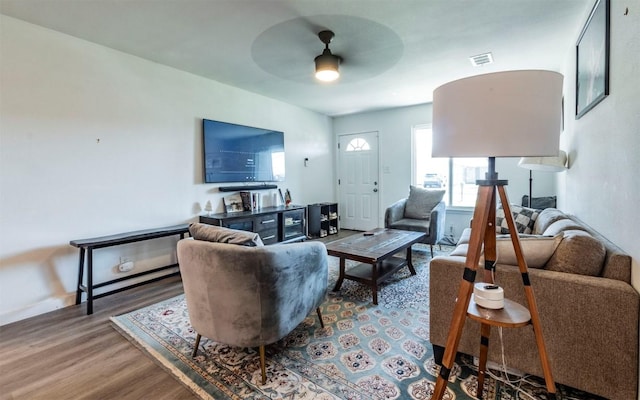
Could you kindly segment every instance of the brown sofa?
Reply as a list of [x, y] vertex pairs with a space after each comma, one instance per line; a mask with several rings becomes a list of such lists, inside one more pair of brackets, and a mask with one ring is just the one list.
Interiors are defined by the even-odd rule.
[[[529, 273], [538, 308], [553, 376], [556, 382], [613, 400], [638, 399], [638, 375], [640, 295], [631, 285], [631, 258], [619, 248], [578, 220], [550, 207], [539, 214], [533, 226], [533, 235], [557, 235], [546, 261], [538, 268], [529, 267]], [[455, 301], [463, 273], [468, 232], [465, 232], [452, 255], [436, 257], [430, 262], [430, 338], [437, 361], [441, 360], [443, 348], [446, 342]], [[507, 367], [541, 377], [543, 375], [532, 326], [503, 330], [504, 349]], [[521, 275], [517, 266], [503, 263], [509, 258], [507, 254], [498, 254], [496, 283], [503, 287], [507, 298], [526, 305]], [[480, 328], [478, 323], [467, 317], [458, 349], [459, 352], [475, 356], [479, 354]], [[489, 361], [501, 364], [500, 341], [497, 328], [492, 328], [489, 349]], [[530, 257], [540, 263], [541, 250], [534, 255], [523, 241], [523, 251], [528, 262]], [[478, 281], [483, 274], [477, 273]]]

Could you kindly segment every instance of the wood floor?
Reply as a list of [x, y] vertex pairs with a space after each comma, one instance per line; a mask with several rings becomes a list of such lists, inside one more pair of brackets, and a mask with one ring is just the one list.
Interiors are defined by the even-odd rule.
[[[0, 399], [48, 400], [105, 399], [198, 399], [191, 392], [139, 350], [113, 328], [109, 318], [173, 297], [184, 292], [179, 276], [164, 280], [95, 300], [93, 315], [87, 316], [85, 304], [68, 307], [18, 322], [0, 327]], [[320, 240], [326, 243], [358, 232], [341, 230], [338, 235], [332, 235]]]
[[198, 399], [190, 391], [146, 356], [113, 328], [109, 320], [111, 316], [122, 314], [182, 293], [182, 284], [179, 277], [173, 277], [164, 280], [95, 300], [93, 315], [87, 316], [85, 312], [85, 304], [65, 308], [11, 324], [0, 327], [0, 399], [58, 400], [77, 399]]

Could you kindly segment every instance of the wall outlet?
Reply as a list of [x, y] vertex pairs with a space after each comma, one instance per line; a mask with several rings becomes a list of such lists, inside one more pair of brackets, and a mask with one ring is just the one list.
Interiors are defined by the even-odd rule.
[[131, 261], [125, 261], [118, 265], [118, 270], [121, 272], [127, 272], [133, 270], [134, 266], [134, 263]]

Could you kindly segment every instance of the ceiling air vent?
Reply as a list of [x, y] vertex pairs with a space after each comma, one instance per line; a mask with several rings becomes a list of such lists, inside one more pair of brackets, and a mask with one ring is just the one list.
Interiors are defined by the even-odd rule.
[[473, 56], [469, 58], [473, 66], [478, 67], [476, 66], [481, 66], [487, 64], [493, 63], [493, 59], [492, 54], [490, 51], [489, 53], [485, 53]]

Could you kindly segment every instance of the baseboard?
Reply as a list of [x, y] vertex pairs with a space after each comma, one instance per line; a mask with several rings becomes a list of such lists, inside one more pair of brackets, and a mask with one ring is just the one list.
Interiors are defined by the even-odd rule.
[[5, 312], [0, 315], [0, 326], [5, 325], [52, 311], [75, 304], [75, 292], [58, 297], [49, 298], [22, 308]]

